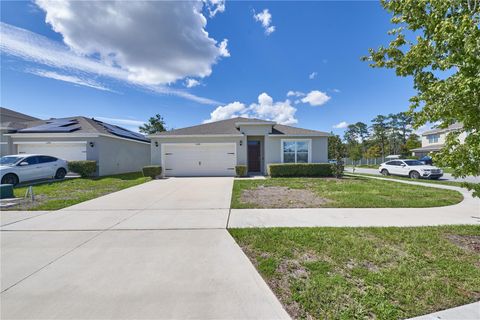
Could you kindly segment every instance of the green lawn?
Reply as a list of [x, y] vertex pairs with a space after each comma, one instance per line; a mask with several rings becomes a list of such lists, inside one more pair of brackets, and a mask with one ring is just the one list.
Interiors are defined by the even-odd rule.
[[[142, 173], [131, 173], [94, 178], [77, 178], [34, 185], [33, 188], [36, 200], [33, 204], [30, 200], [24, 201], [20, 204], [16, 206], [8, 208], [10, 210], [55, 210], [63, 208], [113, 192], [150, 181], [150, 178], [144, 177]], [[14, 189], [15, 197], [23, 197], [26, 191], [26, 187], [19, 187]]]
[[328, 200], [320, 207], [356, 207], [360, 208], [371, 207], [429, 207], [444, 206], [459, 203], [463, 198], [461, 194], [457, 191], [445, 190], [421, 186], [409, 185], [360, 177], [354, 177], [350, 176], [342, 179], [308, 178], [271, 178], [263, 180], [235, 180], [233, 190], [231, 208], [262, 208], [259, 204], [246, 201], [242, 201], [242, 193], [246, 190], [256, 189], [262, 186], [265, 187], [274, 186], [287, 187], [291, 189], [303, 189], [313, 191], [317, 196]]
[[287, 228], [229, 229], [232, 235], [240, 245], [293, 318], [300, 319], [400, 319], [412, 317], [478, 301], [480, 297], [480, 226], [443, 226], [439, 227], [394, 228]]

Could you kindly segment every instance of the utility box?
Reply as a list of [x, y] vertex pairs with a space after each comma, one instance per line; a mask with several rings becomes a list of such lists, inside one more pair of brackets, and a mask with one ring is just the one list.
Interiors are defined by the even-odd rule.
[[0, 187], [0, 199], [14, 198], [13, 185], [11, 184], [1, 184]]

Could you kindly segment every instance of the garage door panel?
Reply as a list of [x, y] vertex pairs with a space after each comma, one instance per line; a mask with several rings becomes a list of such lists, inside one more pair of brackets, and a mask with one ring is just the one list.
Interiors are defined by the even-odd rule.
[[208, 144], [170, 144], [164, 145], [164, 151], [163, 153], [165, 161], [164, 163], [166, 176], [235, 176], [236, 155], [235, 143], [210, 143]]
[[50, 144], [18, 144], [18, 154], [42, 154], [52, 156], [66, 160], [70, 161], [79, 160], [87, 160], [86, 143], [54, 143]]

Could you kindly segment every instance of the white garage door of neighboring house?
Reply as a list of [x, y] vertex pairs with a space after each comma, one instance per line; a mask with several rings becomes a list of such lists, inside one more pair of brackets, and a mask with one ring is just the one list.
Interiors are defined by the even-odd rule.
[[77, 160], [86, 160], [87, 156], [86, 149], [86, 142], [80, 142], [76, 143], [52, 143], [30, 144], [18, 144], [18, 154], [41, 154], [53, 156], [59, 158], [70, 161]]
[[162, 144], [163, 167], [165, 170], [165, 176], [234, 176], [236, 163], [236, 147], [235, 143], [203, 143], [199, 144], [190, 143], [186, 144]]

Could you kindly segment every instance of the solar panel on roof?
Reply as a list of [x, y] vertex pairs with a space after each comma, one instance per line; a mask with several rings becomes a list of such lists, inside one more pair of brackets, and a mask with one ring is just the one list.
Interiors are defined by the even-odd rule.
[[81, 129], [81, 127], [78, 122], [78, 121], [74, 119], [70, 120], [66, 119], [52, 119], [43, 124], [36, 126], [19, 130], [18, 132], [25, 133], [66, 133], [75, 131]]
[[113, 125], [96, 120], [95, 121], [101, 125], [110, 133], [114, 135], [126, 138], [142, 141], [148, 142], [149, 140], [144, 137], [146, 136], [143, 135], [129, 130], [115, 125]]

